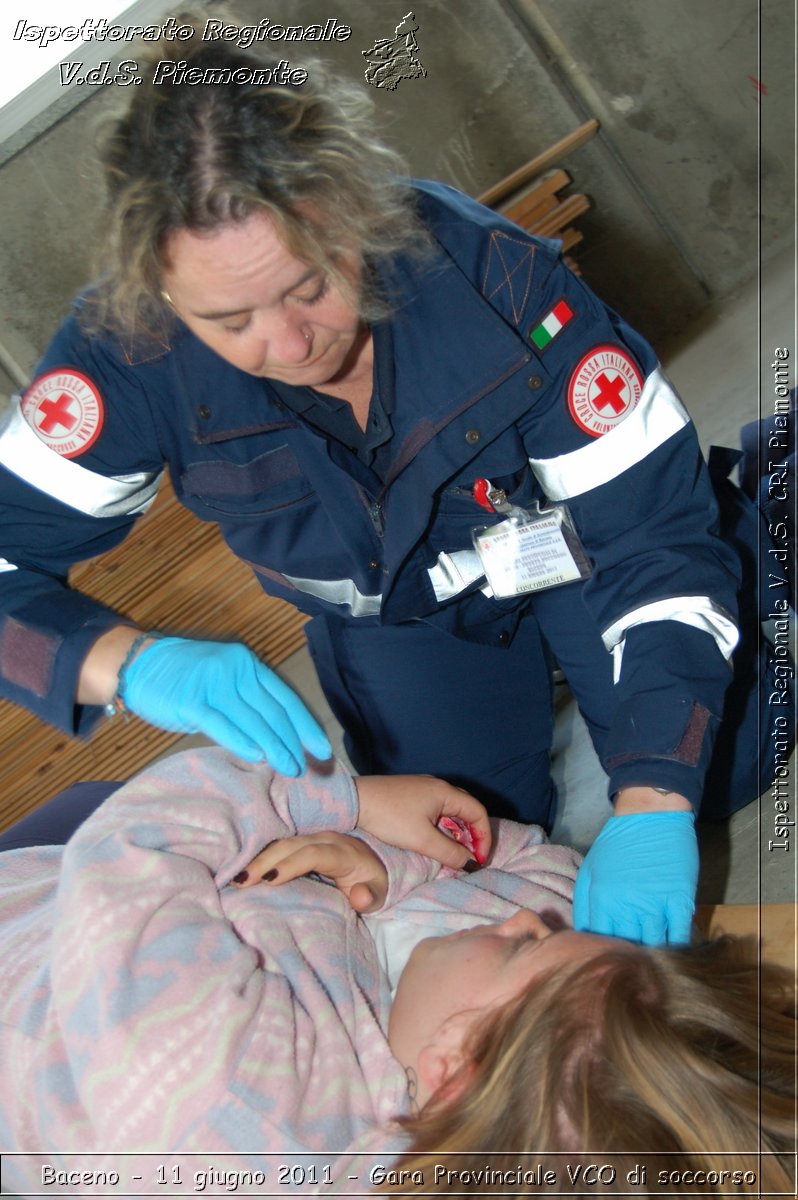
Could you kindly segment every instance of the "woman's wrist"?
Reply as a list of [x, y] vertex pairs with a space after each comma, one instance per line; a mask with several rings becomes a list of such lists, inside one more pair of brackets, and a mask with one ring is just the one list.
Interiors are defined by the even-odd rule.
[[689, 800], [678, 792], [644, 785], [633, 785], [620, 790], [614, 798], [614, 810], [616, 816], [662, 811], [692, 811], [692, 806]]
[[[94, 643], [84, 661], [79, 680], [77, 698], [79, 704], [106, 706], [112, 703], [117, 692], [120, 670], [127, 659], [135, 642], [142, 637], [143, 631], [135, 626], [119, 625], [106, 632]], [[142, 650], [149, 644], [149, 640], [143, 640], [137, 650]]]

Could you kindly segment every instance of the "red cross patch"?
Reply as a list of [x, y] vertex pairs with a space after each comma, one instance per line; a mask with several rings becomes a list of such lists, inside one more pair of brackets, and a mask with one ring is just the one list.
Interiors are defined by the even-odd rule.
[[643, 379], [638, 367], [625, 351], [615, 345], [602, 345], [593, 348], [583, 357], [572, 374], [568, 387], [568, 403], [571, 414], [578, 426], [591, 436], [598, 437], [608, 433], [627, 417], [636, 406], [642, 393]]
[[48, 372], [35, 381], [24, 395], [21, 406], [23, 416], [39, 437], [48, 447], [64, 457], [71, 458], [83, 453], [95, 442], [102, 428], [104, 416], [104, 408], [99, 390], [92, 380], [71, 367]]

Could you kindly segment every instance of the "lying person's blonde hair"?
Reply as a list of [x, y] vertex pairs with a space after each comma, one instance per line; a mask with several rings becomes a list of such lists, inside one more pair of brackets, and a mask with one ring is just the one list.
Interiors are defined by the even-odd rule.
[[[396, 1167], [424, 1174], [424, 1191], [501, 1192], [506, 1196], [529, 1195], [529, 1186], [508, 1184], [521, 1164], [533, 1168], [539, 1158], [557, 1177], [544, 1191], [583, 1191], [565, 1167], [608, 1164], [596, 1193], [627, 1190], [637, 1195], [678, 1192], [790, 1193], [795, 1181], [789, 1172], [795, 1147], [795, 983], [784, 969], [760, 962], [753, 941], [725, 937], [690, 948], [620, 947], [539, 979], [474, 1031], [466, 1048], [467, 1066], [415, 1116], [402, 1122], [411, 1138], [411, 1150]], [[645, 1184], [630, 1185], [625, 1176], [635, 1161], [647, 1166]], [[413, 1185], [386, 1189], [412, 1196]], [[455, 1178], [434, 1171], [435, 1165], [458, 1172]], [[734, 1186], [733, 1171], [750, 1186]], [[522, 1151], [532, 1151], [537, 1158], [519, 1159]]]

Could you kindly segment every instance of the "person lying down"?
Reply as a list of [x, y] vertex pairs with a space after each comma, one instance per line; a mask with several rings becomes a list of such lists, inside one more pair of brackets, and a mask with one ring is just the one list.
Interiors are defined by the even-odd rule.
[[[470, 1161], [489, 1151], [498, 1191], [516, 1194], [499, 1172], [517, 1168], [523, 1151], [666, 1152], [669, 1171], [718, 1170], [754, 1171], [761, 1187], [788, 1191], [792, 1143], [794, 996], [778, 969], [757, 968], [755, 951], [729, 939], [694, 948], [651, 948], [568, 928], [578, 854], [548, 842], [537, 827], [487, 819], [477, 802], [447, 784], [421, 776], [353, 779], [339, 764], [311, 764], [305, 777], [293, 780], [213, 748], [174, 755], [116, 790], [62, 845], [10, 850], [0, 855], [0, 947], [5, 968], [0, 979], [0, 1137], [6, 1151], [4, 1190], [41, 1193], [42, 1166], [92, 1169], [98, 1152], [202, 1153], [208, 1160], [274, 1174], [274, 1154], [311, 1156], [320, 1191], [368, 1191], [382, 1184], [413, 1192], [390, 1165], [426, 1170], [423, 1191], [468, 1191], [468, 1184], [435, 1177], [431, 1163]], [[480, 870], [466, 847], [443, 839], [434, 827], [444, 813], [470, 824]], [[420, 845], [451, 859], [447, 867], [417, 851]], [[563, 1170], [547, 1192], [569, 1183]]]

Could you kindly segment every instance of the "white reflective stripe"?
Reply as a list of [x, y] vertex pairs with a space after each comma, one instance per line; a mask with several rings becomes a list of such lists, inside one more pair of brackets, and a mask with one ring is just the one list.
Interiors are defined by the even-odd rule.
[[609, 433], [594, 440], [590, 444], [570, 453], [547, 459], [530, 459], [530, 464], [547, 497], [552, 500], [567, 500], [608, 482], [642, 460], [655, 449], [690, 423], [690, 418], [681, 401], [658, 366], [647, 378], [639, 401], [632, 413]]
[[604, 631], [602, 637], [605, 647], [612, 653], [614, 666], [614, 683], [620, 679], [626, 635], [632, 627], [647, 623], [668, 620], [678, 621], [703, 631], [712, 636], [725, 658], [729, 660], [740, 638], [736, 623], [707, 596], [686, 596], [669, 598], [645, 605], [627, 614]]
[[[437, 562], [428, 572], [438, 603], [458, 595], [477, 581], [484, 578], [484, 571], [479, 557], [475, 551], [457, 551], [450, 554], [444, 552], [440, 554]], [[329, 580], [309, 579], [283, 575], [284, 579], [299, 590], [330, 603], [349, 607], [354, 617], [377, 615], [381, 610], [382, 594], [368, 595], [361, 593], [351, 579]]]
[[4, 559], [0, 559], [0, 572], [3, 572], [17, 570], [18, 568], [15, 564], [11, 563]]
[[327, 580], [309, 579], [284, 575], [282, 577], [299, 590], [330, 603], [350, 607], [352, 615], [356, 617], [377, 615], [380, 610], [382, 598], [381, 594], [371, 595], [362, 594], [351, 579]]
[[138, 472], [134, 474], [108, 477], [89, 470], [49, 449], [38, 437], [22, 415], [19, 405], [15, 403], [0, 426], [0, 461], [9, 471], [44, 493], [79, 511], [95, 517], [141, 514], [151, 505], [157, 492], [162, 472], [152, 473]]
[[463, 550], [450, 553], [442, 552], [434, 566], [429, 568], [428, 572], [436, 598], [440, 603], [450, 599], [464, 591], [485, 574], [480, 558], [476, 551]]

